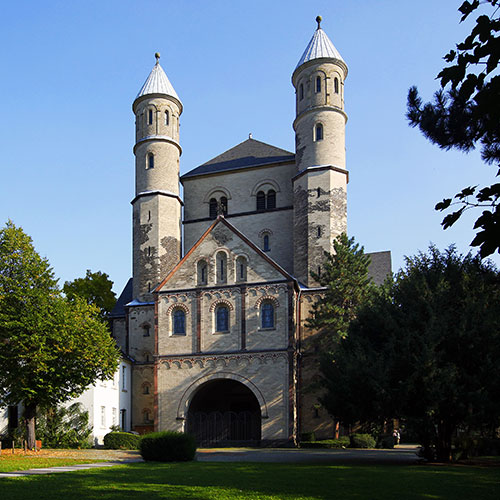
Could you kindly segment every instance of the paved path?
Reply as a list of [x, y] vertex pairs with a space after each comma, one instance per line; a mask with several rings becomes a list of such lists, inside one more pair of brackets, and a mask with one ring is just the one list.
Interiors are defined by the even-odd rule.
[[[228, 448], [198, 449], [195, 460], [202, 462], [248, 462], [283, 463], [347, 463], [370, 464], [392, 464], [401, 465], [414, 464], [418, 462], [418, 458], [416, 454], [417, 447], [411, 446], [405, 447], [401, 446], [392, 450], [382, 450], [374, 449], [364, 450], [360, 449], [352, 450], [348, 449], [336, 450], [315, 449], [265, 448]], [[80, 464], [46, 468], [38, 468], [14, 472], [0, 473], [0, 477], [19, 477], [64, 472], [71, 472], [120, 465], [128, 463], [141, 462], [143, 458], [136, 457], [119, 460], [97, 463]]]

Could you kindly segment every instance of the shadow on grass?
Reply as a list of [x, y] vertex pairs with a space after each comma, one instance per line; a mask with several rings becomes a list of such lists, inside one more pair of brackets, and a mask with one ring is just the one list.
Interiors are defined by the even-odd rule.
[[38, 500], [79, 499], [102, 500], [155, 499], [182, 499], [217, 500], [244, 498], [267, 499], [338, 499], [357, 500], [361, 499], [388, 500], [414, 499], [497, 500], [500, 496], [500, 469], [468, 467], [386, 466], [226, 463], [194, 463], [159, 464], [143, 463], [72, 473], [67, 473], [11, 479], [0, 479], [1, 497], [10, 500], [18, 500], [34, 497]]

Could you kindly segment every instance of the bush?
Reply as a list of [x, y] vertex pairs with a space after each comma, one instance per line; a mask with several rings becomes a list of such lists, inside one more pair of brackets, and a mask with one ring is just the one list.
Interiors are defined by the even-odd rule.
[[142, 458], [147, 461], [159, 461], [163, 462], [176, 461], [189, 461], [194, 459], [196, 448], [195, 438], [192, 435], [173, 431], [165, 431], [148, 434], [142, 437], [139, 448]]
[[476, 457], [477, 456], [500, 455], [500, 439], [465, 435], [465, 434], [455, 438], [454, 445], [453, 458], [456, 460]]
[[315, 434], [314, 432], [306, 432], [301, 434], [301, 441], [310, 442], [312, 442], [316, 441]]
[[349, 447], [350, 441], [349, 437], [342, 437], [338, 439], [323, 440], [319, 441], [307, 441], [301, 442], [301, 448], [311, 448], [334, 449], [340, 449]]
[[105, 448], [110, 449], [117, 449], [136, 450], [139, 448], [140, 436], [124, 432], [110, 432], [104, 436], [104, 444]]
[[376, 446], [377, 448], [390, 449], [394, 448], [395, 442], [395, 438], [391, 435], [386, 434], [388, 435], [380, 435], [378, 438]]
[[376, 443], [374, 438], [369, 434], [352, 434], [349, 436], [350, 440], [350, 448], [374, 448]]

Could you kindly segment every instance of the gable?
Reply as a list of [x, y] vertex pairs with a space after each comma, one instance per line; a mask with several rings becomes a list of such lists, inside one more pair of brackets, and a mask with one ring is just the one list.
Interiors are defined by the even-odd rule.
[[[157, 292], [204, 287], [224, 286], [247, 283], [259, 283], [273, 281], [294, 280], [291, 276], [222, 217], [219, 217], [157, 288]], [[201, 269], [206, 265], [205, 272]]]

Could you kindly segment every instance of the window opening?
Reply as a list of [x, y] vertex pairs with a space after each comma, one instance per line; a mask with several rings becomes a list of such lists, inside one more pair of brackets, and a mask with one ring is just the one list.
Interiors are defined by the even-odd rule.
[[149, 169], [153, 169], [154, 167], [154, 155], [151, 153], [149, 153], [148, 156], [148, 167]]
[[150, 109], [148, 113], [148, 124], [151, 125], [153, 124], [153, 110]]
[[321, 190], [318, 186], [317, 191], [317, 197], [319, 198], [321, 194]]
[[185, 335], [185, 312], [181, 309], [176, 309], [175, 311], [174, 309], [173, 320], [173, 334], [178, 335]]
[[317, 124], [315, 128], [316, 141], [318, 141], [323, 140], [323, 125], [321, 124]]
[[150, 326], [148, 325], [144, 325], [143, 328], [143, 337], [149, 337], [150, 335]]
[[198, 284], [206, 284], [207, 282], [207, 266], [206, 262], [202, 260], [198, 262], [197, 267], [198, 265]]
[[299, 91], [299, 99], [302, 100], [303, 100], [304, 96], [304, 88], [303, 84], [300, 84]]
[[270, 251], [270, 238], [268, 234], [265, 234], [263, 237], [263, 251], [266, 251], [264, 252]]
[[237, 276], [239, 281], [243, 281], [246, 280], [247, 269], [247, 265], [246, 260], [244, 257], [238, 257], [236, 262], [237, 264]]
[[317, 93], [321, 92], [321, 78], [322, 77], [318, 76], [316, 78], [316, 91]]
[[318, 238], [321, 237], [321, 227], [318, 227], [317, 230], [317, 236]]
[[169, 123], [169, 113], [167, 109], [165, 112], [165, 125], [167, 125], [168, 127]]
[[266, 199], [265, 194], [263, 191], [259, 191], [257, 194], [256, 201], [256, 209], [257, 211], [261, 211], [265, 210], [266, 206]]
[[228, 202], [226, 197], [221, 197], [220, 199], [220, 203], [221, 207], [220, 208], [222, 212], [222, 215], [227, 215], [228, 211]]
[[209, 217], [213, 219], [215, 219], [217, 216], [217, 201], [215, 198], [211, 198], [209, 202]]
[[122, 390], [125, 391], [126, 389], [126, 367], [124, 366], [122, 366]]
[[268, 302], [264, 302], [261, 307], [261, 328], [265, 329], [266, 328], [274, 328], [274, 307], [272, 303]]
[[338, 78], [335, 78], [334, 81], [334, 91], [337, 95], [339, 92], [339, 82]]
[[143, 386], [143, 394], [150, 394], [150, 392], [149, 385], [147, 384]]
[[216, 310], [216, 332], [225, 332], [229, 330], [229, 311], [227, 306], [219, 306]]
[[272, 189], [268, 191], [267, 196], [267, 210], [276, 208], [276, 192]]

